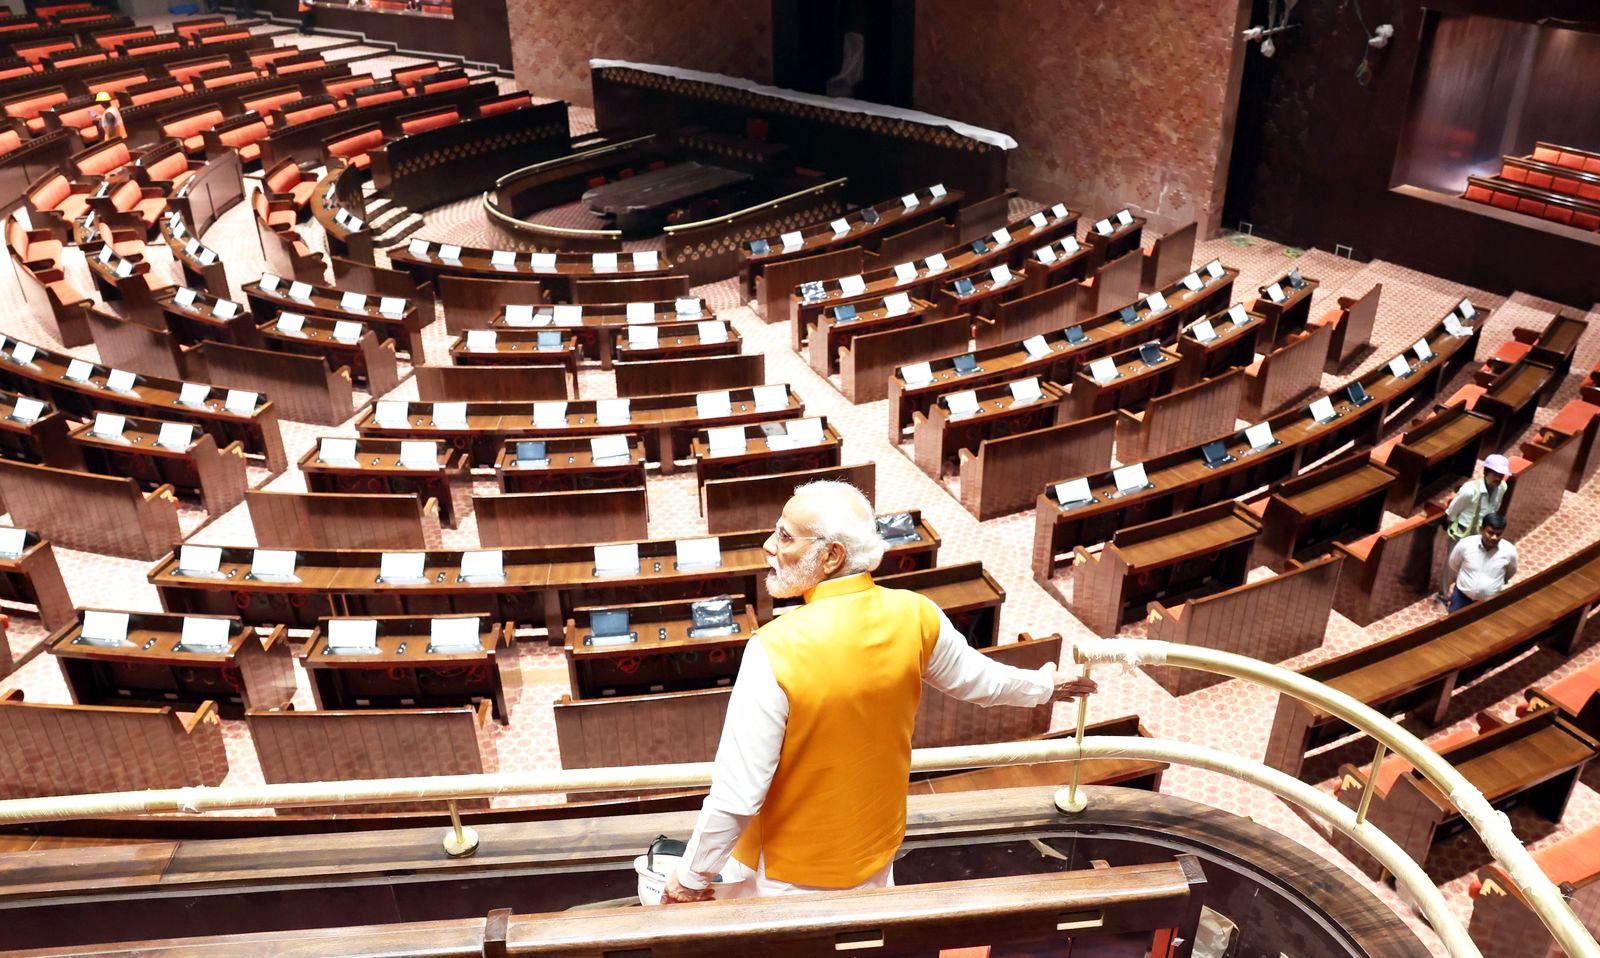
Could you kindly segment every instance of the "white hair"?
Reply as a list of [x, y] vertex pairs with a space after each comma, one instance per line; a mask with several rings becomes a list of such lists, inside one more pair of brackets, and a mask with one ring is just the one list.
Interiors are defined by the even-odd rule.
[[840, 574], [848, 574], [870, 571], [877, 568], [887, 547], [886, 543], [878, 532], [876, 520], [871, 503], [859, 489], [847, 482], [831, 480], [817, 480], [798, 485], [793, 492], [795, 497], [822, 497], [829, 500], [829, 508], [816, 510], [811, 533], [823, 541], [840, 543], [845, 549], [845, 558]]

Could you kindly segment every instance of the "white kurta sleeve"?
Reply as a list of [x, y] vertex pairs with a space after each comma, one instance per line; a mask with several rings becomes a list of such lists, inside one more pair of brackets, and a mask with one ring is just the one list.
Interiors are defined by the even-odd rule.
[[924, 673], [925, 680], [935, 688], [959, 699], [984, 706], [1006, 705], [1025, 707], [1037, 706], [1049, 702], [1055, 686], [1053, 665], [1037, 670], [1027, 670], [999, 663], [973, 649], [942, 611], [939, 611], [940, 632]]

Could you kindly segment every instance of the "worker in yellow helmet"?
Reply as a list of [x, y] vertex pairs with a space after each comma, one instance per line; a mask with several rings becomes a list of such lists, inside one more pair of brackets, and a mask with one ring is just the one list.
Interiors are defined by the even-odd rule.
[[124, 138], [126, 133], [120, 113], [117, 109], [109, 91], [101, 91], [95, 95], [99, 109], [93, 116], [93, 120], [101, 135], [102, 142], [106, 140]]

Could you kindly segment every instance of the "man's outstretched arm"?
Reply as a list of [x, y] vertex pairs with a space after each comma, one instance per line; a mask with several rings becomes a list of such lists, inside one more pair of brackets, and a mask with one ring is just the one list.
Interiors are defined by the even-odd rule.
[[1031, 707], [1097, 692], [1097, 686], [1091, 679], [1059, 676], [1053, 662], [1035, 670], [1023, 669], [999, 663], [974, 649], [941, 611], [939, 615], [940, 632], [923, 677], [936, 688], [959, 699], [984, 706], [1005, 705]]

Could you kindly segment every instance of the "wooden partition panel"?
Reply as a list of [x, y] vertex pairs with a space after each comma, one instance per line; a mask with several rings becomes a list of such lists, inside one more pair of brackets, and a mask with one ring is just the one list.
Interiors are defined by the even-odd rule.
[[181, 356], [186, 379], [257, 392], [272, 400], [280, 415], [289, 420], [325, 425], [337, 425], [350, 418], [354, 410], [352, 386], [347, 367], [334, 371], [323, 357], [276, 352], [212, 341], [187, 349]]
[[147, 494], [133, 478], [106, 476], [0, 459], [0, 493], [14, 526], [30, 528], [60, 547], [154, 561], [172, 550], [181, 539], [174, 492], [166, 484]]
[[962, 506], [979, 519], [988, 519], [1032, 508], [1042, 483], [1073, 476], [1094, 474], [1110, 467], [1116, 431], [1116, 414], [1109, 413], [1028, 432], [982, 441], [976, 455], [962, 451], [960, 469]]
[[91, 307], [84, 310], [85, 319], [101, 363], [109, 367], [125, 369], [173, 380], [183, 379], [178, 364], [178, 351], [171, 334], [165, 330], [156, 330], [137, 322], [133, 322], [101, 309]]
[[1244, 417], [1256, 422], [1285, 408], [1301, 398], [1319, 390], [1322, 375], [1328, 354], [1328, 343], [1333, 329], [1327, 325], [1313, 325], [1301, 332], [1292, 334], [1284, 345], [1270, 351], [1257, 363], [1246, 370], [1247, 384]]
[[842, 249], [773, 263], [766, 266], [758, 279], [756, 300], [760, 314], [768, 324], [795, 319], [791, 298], [796, 286], [804, 282], [862, 273], [864, 260], [863, 251], [858, 245]]
[[726, 389], [741, 389], [765, 384], [765, 357], [758, 353], [632, 362], [614, 362], [617, 397], [630, 397], [683, 394]]
[[367, 495], [336, 493], [295, 493], [248, 490], [244, 496], [258, 545], [267, 548], [378, 549], [406, 549], [439, 548], [441, 544], [437, 501], [431, 499], [425, 504], [415, 495]]
[[1134, 301], [1140, 291], [1142, 275], [1142, 251], [1136, 249], [1101, 266], [1097, 272], [1093, 285], [1094, 302], [1092, 307], [1086, 307], [1089, 314], [1094, 315], [1115, 310]]
[[1188, 387], [1153, 397], [1140, 412], [1118, 411], [1117, 457], [1123, 463], [1140, 462], [1217, 437], [1233, 433], [1244, 396], [1245, 379], [1242, 370], [1232, 369], [1222, 375]]
[[558, 365], [510, 366], [483, 365], [479, 366], [418, 366], [414, 369], [418, 400], [422, 402], [468, 402], [562, 400], [577, 397], [569, 396], [566, 369]]
[[1081, 304], [1084, 294], [1084, 286], [1076, 281], [1071, 281], [1001, 303], [992, 319], [977, 322], [976, 344], [979, 349], [1023, 340], [1036, 335], [1059, 331], [1080, 322], [1083, 315]]
[[768, 528], [775, 522], [797, 485], [816, 480], [838, 480], [852, 483], [872, 502], [875, 497], [875, 463], [731, 479], [710, 480], [705, 485], [706, 513], [709, 533], [715, 534]]
[[1197, 223], [1191, 222], [1157, 238], [1153, 243], [1150, 254], [1144, 258], [1142, 269], [1142, 288], [1146, 290], [1159, 290], [1177, 281], [1191, 270], [1197, 236]]
[[450, 275], [442, 272], [436, 277], [437, 301], [445, 315], [446, 331], [454, 336], [470, 329], [486, 329], [507, 304], [544, 304], [547, 298], [542, 284], [538, 281], [503, 279], [472, 278]]
[[1521, 462], [1514, 463], [1515, 474], [1508, 480], [1507, 500], [1501, 510], [1508, 523], [1507, 531], [1514, 539], [1523, 536], [1554, 514], [1559, 509], [1582, 442], [1582, 433], [1552, 436], [1549, 443], [1525, 443], [1520, 452], [1530, 463], [1517, 469]]
[[[269, 784], [488, 773], [499, 770], [490, 724], [493, 704], [486, 699], [475, 708], [323, 711], [289, 711], [247, 710], [246, 717], [264, 781]], [[445, 802], [405, 802], [364, 805], [279, 807], [278, 814], [385, 814], [401, 811], [442, 811], [448, 807]], [[457, 804], [474, 810], [489, 807], [489, 799], [471, 799]]]
[[971, 321], [966, 315], [949, 319], [878, 333], [861, 334], [852, 338], [849, 345], [838, 350], [842, 393], [853, 403], [861, 404], [887, 398], [889, 380], [899, 366], [924, 360], [961, 354], [967, 351], [971, 334]]
[[690, 278], [686, 275], [664, 275], [619, 279], [573, 279], [572, 284], [572, 302], [579, 304], [607, 304], [641, 302], [659, 302], [691, 295]]
[[615, 489], [567, 490], [549, 492], [508, 493], [473, 497], [473, 507], [477, 517], [480, 544], [485, 548], [602, 543], [636, 541], [648, 539], [648, 500], [644, 486]]
[[976, 199], [959, 207], [956, 218], [959, 243], [968, 243], [982, 236], [986, 236], [1010, 222], [1010, 202], [1017, 197], [1016, 190], [1008, 188], [982, 199]]
[[903, 262], [922, 259], [929, 255], [954, 246], [957, 241], [957, 229], [943, 219], [936, 219], [884, 237], [875, 252], [876, 260], [874, 267], [890, 267]]
[[[913, 739], [915, 747], [921, 748], [1017, 740], [1043, 734], [1049, 730], [1053, 706], [1049, 703], [1032, 708], [1008, 707], [986, 707], [962, 701], [925, 685], [922, 700], [917, 713]], [[980, 649], [980, 653], [999, 663], [1023, 669], [1036, 669], [1048, 662], [1060, 662], [1062, 641], [1059, 634], [1037, 639], [1023, 638], [1017, 642]]]
[[1341, 297], [1337, 300], [1342, 316], [1329, 341], [1329, 350], [1325, 367], [1326, 372], [1337, 372], [1369, 345], [1382, 293], [1382, 284], [1378, 283], [1359, 298]]
[[[1321, 647], [1343, 563], [1338, 555], [1328, 555], [1283, 573], [1171, 607], [1150, 603], [1149, 638], [1237, 653], [1269, 662], [1279, 662]], [[1172, 695], [1183, 695], [1227, 680], [1224, 675], [1167, 666], [1145, 666], [1146, 673]]]
[[207, 701], [195, 713], [179, 713], [170, 708], [141, 708], [37, 704], [23, 702], [20, 690], [9, 690], [0, 696], [0, 798], [6, 799], [152, 789], [220, 785], [229, 771], [215, 704]]

